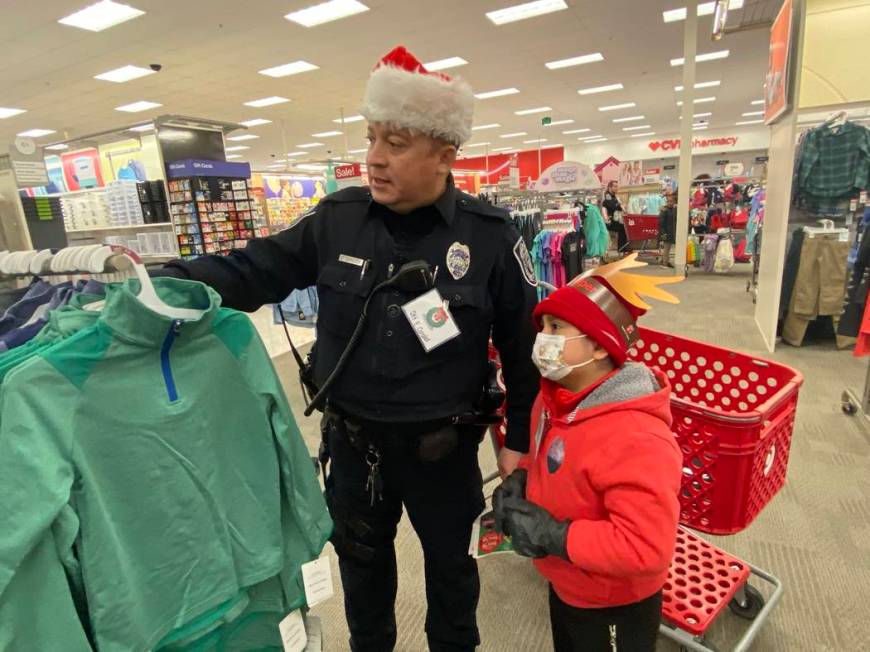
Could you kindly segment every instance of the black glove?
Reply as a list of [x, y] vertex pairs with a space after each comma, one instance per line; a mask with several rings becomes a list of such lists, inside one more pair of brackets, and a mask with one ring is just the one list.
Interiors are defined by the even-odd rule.
[[505, 528], [505, 521], [504, 500], [507, 498], [517, 498], [524, 499], [526, 490], [527, 478], [527, 471], [524, 469], [517, 469], [506, 478], [500, 486], [495, 489], [492, 502], [497, 531], [509, 537], [509, 533]]
[[535, 558], [540, 558], [552, 555], [569, 561], [567, 550], [568, 531], [570, 523], [557, 521], [546, 509], [520, 498], [506, 498], [503, 502], [505, 530], [510, 533], [513, 549], [520, 555]]

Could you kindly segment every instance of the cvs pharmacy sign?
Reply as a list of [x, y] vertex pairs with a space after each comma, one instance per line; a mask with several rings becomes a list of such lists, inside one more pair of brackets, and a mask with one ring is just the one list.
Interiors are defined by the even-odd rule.
[[[695, 138], [692, 142], [692, 149], [718, 148], [727, 147], [736, 147], [739, 137], [732, 136], [730, 137], [710, 138], [706, 139], [702, 138]], [[654, 152], [661, 151], [676, 151], [680, 149], [681, 145], [681, 139], [667, 139], [648, 142], [648, 148]]]

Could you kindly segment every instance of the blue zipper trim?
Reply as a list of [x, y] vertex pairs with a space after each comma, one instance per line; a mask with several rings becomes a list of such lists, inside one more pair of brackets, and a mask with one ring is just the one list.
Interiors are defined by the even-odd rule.
[[176, 319], [168, 332], [164, 340], [161, 351], [161, 366], [167, 393], [171, 403], [178, 400], [178, 395], [170, 363], [169, 354], [175, 340], [179, 333], [182, 321]]

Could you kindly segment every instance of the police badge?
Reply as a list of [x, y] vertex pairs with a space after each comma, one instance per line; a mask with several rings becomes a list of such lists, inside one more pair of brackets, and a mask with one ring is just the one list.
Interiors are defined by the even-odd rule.
[[470, 267], [470, 250], [468, 246], [455, 241], [449, 248], [446, 255], [446, 266], [451, 275], [455, 280], [459, 280], [465, 276]]

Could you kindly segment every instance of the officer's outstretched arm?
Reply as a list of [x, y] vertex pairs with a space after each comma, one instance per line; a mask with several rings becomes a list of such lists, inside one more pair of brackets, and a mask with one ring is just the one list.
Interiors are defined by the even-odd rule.
[[317, 208], [288, 229], [270, 237], [251, 240], [245, 249], [232, 251], [228, 256], [206, 256], [187, 261], [175, 260], [154, 275], [191, 279], [207, 284], [220, 294], [224, 306], [245, 311], [254, 311], [266, 304], [282, 302], [294, 289], [303, 289], [315, 284], [317, 275], [317, 236], [319, 213]]
[[497, 285], [493, 341], [500, 354], [507, 392], [506, 405], [507, 429], [506, 447], [517, 452], [527, 452], [529, 445], [529, 434], [531, 409], [539, 388], [539, 374], [531, 360], [531, 353], [535, 335], [532, 320], [532, 312], [537, 302], [536, 283], [533, 263], [523, 240], [514, 225], [506, 225], [500, 267], [500, 281]]

